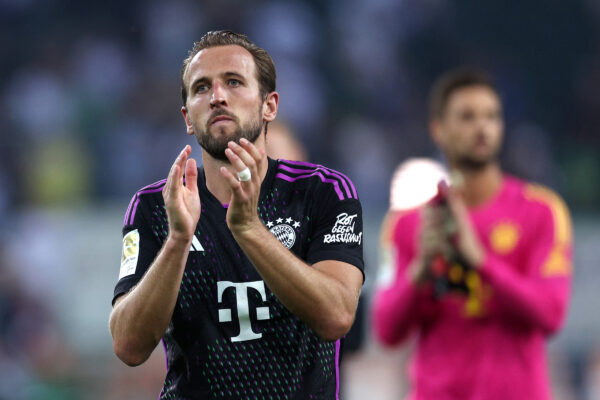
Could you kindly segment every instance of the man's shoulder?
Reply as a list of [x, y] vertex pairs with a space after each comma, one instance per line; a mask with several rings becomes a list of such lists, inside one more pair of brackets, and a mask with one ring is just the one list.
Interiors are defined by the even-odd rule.
[[507, 191], [510, 196], [518, 199], [532, 207], [551, 210], [559, 208], [567, 208], [566, 204], [560, 195], [554, 190], [549, 187], [539, 183], [523, 180], [512, 176], [508, 176], [504, 179], [506, 180]]
[[136, 191], [135, 195], [139, 195], [152, 193], [156, 193], [162, 191], [167, 181], [167, 179], [165, 178], [145, 186]]
[[339, 200], [358, 199], [358, 193], [351, 179], [346, 175], [339, 171], [319, 164], [281, 159], [277, 160], [275, 178], [297, 186], [302, 186], [307, 187], [317, 192], [332, 192]]
[[559, 229], [561, 231], [567, 232], [570, 228], [570, 215], [568, 207], [562, 197], [555, 191], [543, 185], [535, 183], [528, 183], [524, 185], [523, 192], [523, 196], [531, 205], [533, 207], [537, 208], [544, 219], [552, 220]]
[[518, 206], [521, 211], [520, 213], [527, 220], [529, 225], [534, 226], [541, 224], [545, 226], [546, 224], [553, 225], [560, 236], [568, 237], [571, 229], [570, 215], [568, 207], [562, 197], [554, 190], [544, 185], [538, 183], [512, 178], [512, 196], [519, 202]]
[[160, 202], [162, 201], [162, 192], [167, 180], [166, 178], [143, 187], [136, 191], [131, 199], [124, 217], [124, 226], [132, 224], [138, 211], [143, 203], [151, 199]]

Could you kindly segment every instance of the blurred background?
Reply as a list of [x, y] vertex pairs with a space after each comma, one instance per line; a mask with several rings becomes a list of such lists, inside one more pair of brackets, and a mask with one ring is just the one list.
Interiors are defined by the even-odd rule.
[[[139, 188], [165, 177], [177, 152], [189, 142], [198, 156], [199, 146], [186, 133], [180, 110], [180, 65], [195, 40], [208, 30], [227, 29], [243, 32], [271, 54], [275, 62], [281, 99], [279, 117], [304, 146], [307, 159], [345, 172], [356, 183], [364, 208], [367, 277], [361, 306], [367, 311], [377, 272], [379, 228], [389, 203], [389, 182], [396, 165], [413, 156], [439, 158], [428, 136], [426, 125], [426, 96], [433, 79], [448, 68], [467, 64], [485, 68], [497, 79], [505, 103], [506, 137], [502, 158], [506, 171], [548, 185], [566, 198], [575, 222], [575, 272], [570, 312], [565, 329], [550, 344], [554, 392], [557, 399], [600, 399], [600, 318], [598, 314], [600, 275], [600, 94], [600, 0], [445, 1], [441, 0], [331, 0], [325, 1], [159, 0], [0, 0], [0, 266], [0, 399], [148, 399], [157, 397], [165, 373], [162, 347], [142, 367], [128, 368], [114, 357], [107, 322], [120, 262], [122, 218], [132, 194]], [[345, 358], [343, 394], [345, 399], [398, 399], [406, 390], [406, 360], [411, 346], [392, 351], [384, 350], [372, 341], [368, 314], [359, 317]]]

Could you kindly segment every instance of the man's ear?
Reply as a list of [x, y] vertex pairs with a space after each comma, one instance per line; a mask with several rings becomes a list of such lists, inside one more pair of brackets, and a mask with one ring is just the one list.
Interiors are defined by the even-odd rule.
[[275, 91], [268, 94], [263, 104], [263, 121], [270, 122], [274, 120], [277, 114], [279, 99], [279, 94]]
[[194, 135], [193, 125], [192, 124], [188, 113], [187, 112], [187, 108], [184, 106], [182, 106], [181, 110], [186, 126], [186, 130], [188, 135]]

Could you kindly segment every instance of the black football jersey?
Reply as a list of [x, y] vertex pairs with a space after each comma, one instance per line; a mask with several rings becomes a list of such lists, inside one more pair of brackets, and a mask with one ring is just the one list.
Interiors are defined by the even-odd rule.
[[[240, 248], [226, 225], [227, 206], [220, 203], [207, 189], [203, 169], [198, 170], [198, 184], [201, 201], [201, 214], [190, 250], [171, 322], [163, 338], [167, 361], [167, 373], [160, 399], [324, 399], [331, 400], [339, 398], [340, 377], [339, 373], [340, 355], [343, 340], [328, 342], [322, 340], [304, 323], [279, 302]], [[261, 220], [286, 248], [310, 265], [323, 260], [338, 260], [352, 264], [363, 271], [362, 242], [362, 211], [355, 187], [345, 175], [322, 166], [306, 163], [269, 159], [267, 173], [261, 187], [258, 209]], [[125, 216], [123, 231], [123, 251], [119, 279], [114, 291], [113, 301], [138, 283], [153, 261], [167, 237], [168, 225], [162, 192], [166, 179], [141, 189], [134, 195]]]

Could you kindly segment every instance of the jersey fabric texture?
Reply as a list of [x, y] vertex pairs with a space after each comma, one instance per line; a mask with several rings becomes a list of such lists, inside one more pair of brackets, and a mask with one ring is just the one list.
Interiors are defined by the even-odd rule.
[[[319, 339], [311, 329], [283, 306], [269, 289], [234, 239], [226, 224], [227, 205], [221, 204], [207, 189], [203, 170], [199, 168], [198, 185], [201, 202], [201, 214], [190, 251], [171, 322], [163, 338], [167, 362], [167, 373], [160, 399], [339, 399], [339, 369], [342, 340], [327, 342]], [[269, 159], [267, 175], [262, 183], [258, 206], [259, 216], [267, 228], [296, 256], [310, 264], [325, 260], [339, 260], [353, 265], [363, 271], [362, 244], [362, 211], [355, 187], [345, 175], [325, 167], [306, 163]], [[167, 236], [168, 224], [162, 193], [166, 179], [139, 190], [134, 196], [125, 215], [123, 231], [124, 243], [120, 277], [114, 291], [113, 303], [119, 295], [127, 292], [139, 282], [155, 258]]]
[[430, 286], [417, 287], [407, 279], [406, 269], [416, 254], [420, 221], [419, 210], [401, 216], [393, 230], [397, 264], [395, 280], [390, 286], [377, 290], [373, 306], [375, 333], [382, 342], [391, 346], [407, 339], [412, 332], [418, 334], [411, 366], [411, 400], [488, 400], [551, 399], [545, 348], [547, 337], [557, 331], [563, 322], [569, 297], [572, 263], [572, 238], [570, 218], [566, 206], [556, 194], [541, 186], [529, 184], [506, 175], [499, 193], [488, 203], [469, 211], [470, 218], [486, 251], [486, 258], [479, 270], [456, 271], [455, 279], [463, 283], [468, 291], [449, 293], [437, 301]]

